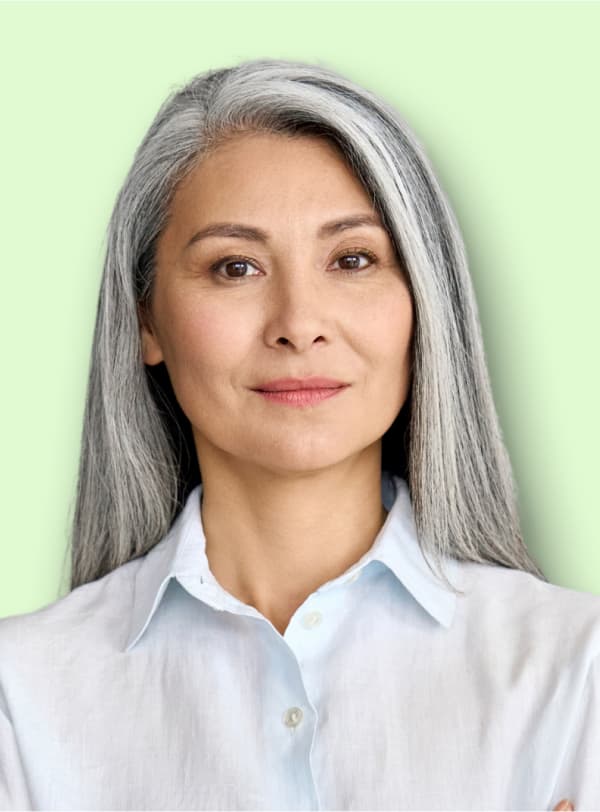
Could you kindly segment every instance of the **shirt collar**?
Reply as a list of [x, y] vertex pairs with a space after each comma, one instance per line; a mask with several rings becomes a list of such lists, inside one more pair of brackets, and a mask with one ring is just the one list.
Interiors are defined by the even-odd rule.
[[[238, 608], [244, 606], [222, 589], [211, 572], [205, 552], [205, 538], [201, 519], [200, 504], [202, 489], [201, 483], [190, 492], [183, 507], [165, 537], [143, 557], [136, 574], [131, 622], [125, 650], [131, 649], [144, 632], [153, 617], [172, 578], [183, 579], [188, 585], [191, 581], [204, 588], [211, 597], [210, 604], [222, 609], [236, 604]], [[418, 543], [408, 485], [404, 479], [384, 471], [381, 480], [382, 501], [388, 515], [371, 548], [343, 574], [329, 582], [324, 588], [330, 588], [361, 570], [370, 560], [378, 560], [387, 566], [404, 586], [432, 617], [447, 629], [451, 626], [456, 606], [456, 594], [449, 590], [430, 570]], [[444, 564], [451, 581], [456, 584], [457, 560], [445, 557]], [[248, 613], [255, 614], [256, 610], [247, 606]]]

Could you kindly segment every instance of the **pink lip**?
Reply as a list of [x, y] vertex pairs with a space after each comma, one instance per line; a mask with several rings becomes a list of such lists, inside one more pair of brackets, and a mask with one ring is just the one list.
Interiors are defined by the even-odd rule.
[[346, 382], [324, 377], [313, 376], [304, 378], [284, 378], [262, 383], [253, 388], [256, 390], [265, 391], [280, 391], [318, 389], [329, 389], [347, 386]]
[[254, 390], [263, 397], [267, 399], [275, 402], [297, 407], [301, 407], [315, 404], [325, 399], [331, 398], [348, 388], [348, 384], [334, 388], [310, 389], [299, 389], [283, 391], [268, 391]]

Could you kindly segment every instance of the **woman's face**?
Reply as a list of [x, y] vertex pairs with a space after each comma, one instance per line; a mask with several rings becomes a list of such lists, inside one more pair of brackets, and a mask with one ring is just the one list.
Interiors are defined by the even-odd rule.
[[[364, 189], [329, 142], [314, 136], [293, 137], [263, 133], [237, 136], [208, 156], [180, 185], [173, 199], [169, 221], [157, 245], [157, 267], [149, 322], [142, 329], [143, 357], [148, 365], [164, 361], [178, 402], [192, 425], [200, 467], [204, 455], [215, 455], [278, 472], [317, 470], [372, 451], [399, 412], [409, 392], [413, 313], [408, 284], [391, 242]], [[268, 399], [254, 390], [274, 378], [325, 376], [350, 385], [334, 396], [300, 408]], [[196, 236], [214, 224], [233, 224], [262, 234]], [[375, 225], [325, 227], [358, 216], [374, 218]]]

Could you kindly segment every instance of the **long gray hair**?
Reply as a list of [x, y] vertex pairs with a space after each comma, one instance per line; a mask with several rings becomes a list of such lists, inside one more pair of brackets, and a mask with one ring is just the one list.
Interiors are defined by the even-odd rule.
[[148, 551], [166, 534], [192, 488], [201, 481], [190, 425], [175, 397], [163, 363], [147, 367], [141, 358], [140, 309], [151, 298], [157, 240], [167, 221], [169, 206], [178, 183], [230, 134], [255, 131], [323, 136], [340, 149], [382, 218], [407, 274], [414, 305], [412, 385], [406, 402], [382, 441], [382, 468], [405, 478], [409, 486], [419, 543], [431, 570], [456, 592], [443, 569], [444, 556], [524, 570], [547, 580], [529, 554], [521, 535], [512, 469], [501, 433], [487, 370], [477, 308], [459, 226], [423, 149], [399, 113], [379, 97], [326, 67], [295, 61], [259, 59], [199, 74], [164, 101], [137, 150], [114, 207], [106, 233], [106, 253], [91, 354], [71, 537], [71, 589], [98, 578]]

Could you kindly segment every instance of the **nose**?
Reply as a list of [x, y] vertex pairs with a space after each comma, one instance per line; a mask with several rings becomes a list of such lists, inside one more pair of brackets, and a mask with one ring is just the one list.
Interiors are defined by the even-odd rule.
[[297, 267], [289, 267], [273, 285], [266, 309], [265, 332], [265, 342], [270, 346], [289, 346], [301, 352], [318, 342], [322, 343], [327, 342], [330, 332], [330, 310], [325, 293], [309, 270]]

